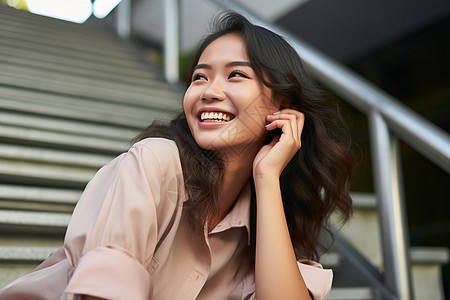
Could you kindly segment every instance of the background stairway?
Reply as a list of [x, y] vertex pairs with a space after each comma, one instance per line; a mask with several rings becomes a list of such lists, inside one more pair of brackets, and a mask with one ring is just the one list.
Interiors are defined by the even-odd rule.
[[140, 60], [131, 46], [119, 39], [108, 29], [97, 23], [90, 22], [80, 25], [30, 14], [0, 5], [0, 287], [33, 268], [56, 248], [62, 245], [63, 236], [72, 211], [85, 185], [100, 167], [129, 147], [130, 140], [155, 119], [167, 119], [181, 110], [181, 94], [179, 89], [165, 83], [161, 70]]
[[[378, 215], [377, 200], [375, 196], [371, 194], [361, 193], [352, 193], [354, 213], [351, 219], [340, 229], [339, 234], [347, 241], [379, 272], [383, 272], [382, 243]], [[449, 249], [444, 247], [411, 247], [409, 253], [410, 257], [412, 281], [415, 298], [416, 300], [443, 299], [449, 299], [444, 296], [442, 273], [442, 265], [449, 263]], [[336, 276], [334, 280], [334, 286], [344, 286], [363, 282], [359, 275], [347, 270], [343, 269], [349, 259], [344, 257], [346, 255], [337, 255], [339, 262], [335, 263], [335, 270]]]

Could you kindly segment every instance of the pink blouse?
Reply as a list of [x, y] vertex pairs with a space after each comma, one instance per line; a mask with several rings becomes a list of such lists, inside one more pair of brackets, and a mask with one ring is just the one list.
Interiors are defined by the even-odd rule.
[[[241, 193], [236, 203], [228, 215], [210, 232], [205, 229], [202, 235], [193, 231], [183, 208], [189, 204], [186, 198], [182, 171], [177, 146], [173, 141], [160, 138], [150, 138], [137, 143], [126, 153], [120, 155], [99, 171], [87, 186], [75, 209], [66, 234], [64, 245], [31, 273], [22, 277], [0, 290], [0, 299], [76, 299], [83, 294], [109, 299], [255, 299], [254, 267], [250, 265], [249, 235], [250, 190], [248, 185]], [[323, 269], [318, 263], [308, 261], [297, 263], [308, 288], [314, 299], [325, 299], [331, 289], [332, 271]]]

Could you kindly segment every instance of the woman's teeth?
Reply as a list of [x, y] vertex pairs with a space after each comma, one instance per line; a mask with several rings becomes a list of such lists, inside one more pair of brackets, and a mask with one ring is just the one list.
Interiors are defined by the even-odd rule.
[[207, 121], [208, 122], [221, 122], [225, 121], [226, 122], [230, 120], [231, 118], [230, 116], [225, 113], [219, 112], [220, 113], [214, 112], [204, 112], [202, 113], [201, 114], [201, 122]]

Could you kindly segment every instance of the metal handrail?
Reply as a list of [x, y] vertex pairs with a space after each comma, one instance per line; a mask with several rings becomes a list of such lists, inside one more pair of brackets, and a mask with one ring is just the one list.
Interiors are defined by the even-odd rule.
[[179, 52], [179, 14], [180, 4], [178, 0], [163, 0], [164, 9], [163, 7], [164, 19], [164, 62], [165, 76], [167, 81], [172, 84], [176, 84], [179, 80], [179, 60], [178, 56]]
[[130, 35], [131, 31], [131, 0], [122, 0], [117, 7], [116, 12], [116, 30], [119, 37], [123, 39], [127, 39]]
[[315, 77], [351, 104], [363, 112], [367, 114], [374, 110], [380, 113], [383, 118], [388, 124], [390, 130], [426, 157], [445, 170], [450, 173], [450, 136], [444, 131], [419, 115], [379, 88], [340, 64], [322, 54], [305, 43], [291, 38], [294, 48], [300, 53], [303, 60]]
[[[385, 274], [384, 282], [389, 291], [399, 299], [413, 299], [410, 267], [408, 253], [408, 237], [402, 187], [402, 178], [400, 170], [400, 156], [397, 137], [403, 140], [419, 152], [443, 169], [450, 173], [450, 137], [447, 133], [402, 104], [397, 100], [358, 75], [337, 62], [327, 57], [304, 42], [281, 29], [265, 22], [249, 14], [247, 10], [230, 0], [214, 0], [217, 4], [225, 9], [232, 10], [247, 16], [256, 24], [267, 28], [285, 37], [300, 55], [309, 72], [318, 80], [348, 102], [369, 116], [369, 120], [375, 188], [379, 200], [380, 222], [382, 233]], [[179, 2], [175, 0], [165, 0], [164, 16], [166, 32], [165, 36], [165, 63], [166, 77], [169, 82], [173, 82], [177, 80], [179, 26], [178, 21]]]

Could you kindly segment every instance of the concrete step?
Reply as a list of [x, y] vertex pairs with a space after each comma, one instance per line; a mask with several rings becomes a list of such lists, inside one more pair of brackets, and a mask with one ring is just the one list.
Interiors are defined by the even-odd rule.
[[[170, 89], [170, 86], [159, 76], [160, 72], [156, 67], [145, 64], [136, 59], [134, 51], [130, 51], [129, 47], [122, 45], [119, 53], [121, 57], [109, 55], [111, 49], [107, 42], [102, 42], [98, 45], [94, 45], [90, 42], [83, 41], [89, 35], [83, 35], [83, 40], [81, 41], [68, 34], [64, 31], [58, 30], [58, 34], [47, 34], [42, 38], [35, 38], [37, 33], [24, 31], [22, 32], [17, 32], [18, 26], [7, 26], [3, 25], [0, 34], [1, 45], [0, 49], [0, 53], [3, 53], [2, 60], [13, 62], [20, 65], [29, 64], [37, 64], [45, 69], [49, 68], [60, 69], [66, 66], [70, 66], [73, 70], [68, 71], [76, 71], [82, 68], [86, 70], [86, 76], [93, 72], [94, 74], [102, 76], [107, 76], [112, 73], [123, 80], [141, 80], [143, 85], [145, 79], [149, 85], [153, 82], [158, 82], [163, 86]], [[68, 41], [57, 41], [59, 36], [60, 36]], [[41, 62], [49, 62], [46, 65], [39, 64]], [[48, 36], [52, 36], [52, 39], [47, 39]], [[115, 38], [110, 40], [117, 42]], [[149, 67], [153, 72], [149, 73]], [[0, 26], [2, 22], [0, 18]]]
[[56, 242], [50, 241], [44, 243], [41, 238], [40, 242], [42, 246], [34, 246], [26, 245], [16, 246], [6, 245], [9, 241], [0, 241], [1, 244], [0, 249], [0, 288], [8, 284], [17, 278], [30, 272], [39, 264], [44, 260], [52, 253], [62, 245], [61, 241]]
[[31, 263], [40, 263], [48, 257], [60, 247], [40, 246], [0, 246], [0, 262], [4, 261], [8, 262]]
[[[13, 27], [26, 28], [30, 31], [37, 31], [50, 34], [46, 37], [55, 35], [59, 36], [70, 31], [70, 35], [65, 35], [69, 37], [84, 37], [94, 42], [96, 41], [100, 47], [105, 41], [109, 41], [112, 44], [109, 47], [123, 48], [123, 44], [117, 39], [115, 33], [105, 28], [103, 28], [96, 22], [92, 22], [89, 20], [83, 24], [78, 24], [29, 13], [30, 12], [10, 8], [6, 6], [2, 6], [0, 9], [1, 18], [0, 19], [3, 23], [3, 25], [12, 25]], [[16, 21], [20, 19], [20, 23]]]
[[24, 112], [48, 117], [48, 116], [67, 119], [85, 121], [96, 123], [107, 124], [136, 129], [142, 129], [154, 119], [166, 119], [178, 112], [181, 108], [174, 106], [170, 110], [152, 109], [130, 103], [124, 102], [111, 103], [109, 100], [105, 101], [100, 99], [86, 98], [81, 98], [73, 96], [57, 94], [44, 91], [29, 90], [5, 86], [0, 86], [0, 109], [15, 112]]
[[13, 200], [18, 202], [43, 203], [60, 203], [74, 205], [77, 203], [82, 192], [81, 190], [60, 189], [56, 188], [50, 188], [30, 186], [12, 185], [4, 184], [0, 184], [0, 199], [7, 200]]
[[88, 123], [84, 121], [76, 121], [59, 118], [52, 118], [33, 115], [29, 114], [9, 112], [4, 112], [0, 111], [0, 124], [2, 125], [19, 127], [24, 128], [32, 128], [42, 130], [78, 135], [88, 136], [127, 142], [135, 136], [139, 132], [136, 130], [131, 130], [117, 126], [105, 125], [101, 125], [97, 123]]
[[1, 44], [0, 47], [0, 61], [22, 66], [27, 66], [39, 69], [47, 70], [56, 72], [82, 76], [86, 78], [108, 80], [114, 82], [126, 83], [138, 86], [161, 88], [168, 84], [157, 79], [153, 76], [142, 76], [151, 73], [145, 70], [131, 68], [117, 67], [111, 65], [96, 63], [84, 60], [81, 61], [75, 58], [72, 59], [62, 55], [55, 55], [45, 52], [40, 53], [30, 49], [18, 49], [15, 47]]
[[445, 298], [443, 289], [442, 266], [449, 263], [449, 249], [442, 247], [412, 247], [410, 253], [410, 259], [412, 266], [412, 281], [415, 298], [416, 300], [443, 299]]
[[[130, 140], [141, 131], [137, 129], [123, 128], [124, 127], [109, 124], [89, 123], [86, 120], [80, 121], [64, 119], [59, 116], [50, 117], [31, 114], [8, 111], [0, 111], [0, 139], [23, 141], [31, 144], [33, 140], [40, 144], [48, 143], [53, 145], [58, 144], [67, 146], [71, 144], [91, 148], [106, 147], [111, 150], [105, 150], [110, 153], [116, 153], [123, 150]], [[18, 107], [27, 110], [28, 106], [23, 103], [20, 107], [20, 102], [16, 102], [11, 108]], [[0, 97], [0, 106], [4, 103]], [[52, 110], [47, 105], [47, 110]]]
[[[383, 271], [383, 262], [381, 240], [381, 235], [379, 225], [377, 202], [375, 195], [367, 193], [352, 193], [354, 204], [354, 214], [348, 223], [341, 228], [340, 233], [370, 262], [381, 271]], [[413, 287], [416, 300], [440, 299], [444, 299], [444, 295], [442, 283], [442, 265], [449, 263], [449, 249], [440, 247], [410, 247], [410, 257]]]
[[0, 145], [0, 181], [7, 183], [18, 183], [22, 185], [26, 183], [36, 185], [40, 184], [46, 186], [56, 186], [70, 188], [83, 188], [86, 184], [94, 175], [97, 170], [111, 161], [114, 157], [113, 155], [108, 155], [51, 149], [18, 145]]
[[338, 270], [340, 265], [340, 254], [335, 252], [328, 252], [320, 256], [320, 260], [319, 261], [322, 265], [325, 268], [329, 269]]
[[92, 152], [102, 153], [115, 155], [126, 150], [129, 143], [125, 141], [118, 141], [109, 139], [63, 133], [47, 131], [29, 128], [25, 128], [13, 126], [0, 125], [0, 140], [7, 141], [14, 143], [19, 143], [31, 145], [50, 147], [54, 147], [59, 149], [76, 150], [82, 150]]
[[34, 69], [30, 67], [24, 67], [3, 62], [0, 62], [0, 84], [30, 89], [43, 90], [49, 92], [98, 99], [119, 103], [127, 102], [149, 108], [154, 108], [172, 111], [176, 107], [181, 108], [181, 99], [177, 98], [178, 94], [173, 91], [148, 87], [131, 86], [128, 84], [113, 83], [106, 80], [97, 79], [94, 81], [91, 79], [73, 75], [57, 73], [40, 69]]
[[373, 292], [369, 287], [333, 287], [327, 299], [330, 300], [367, 300], [374, 299]]
[[[51, 39], [47, 39], [35, 40], [34, 43], [30, 43], [30, 38], [23, 34], [17, 35], [16, 33], [4, 31], [0, 35], [2, 39], [2, 45], [9, 47], [15, 47], [29, 51], [35, 49], [37, 54], [46, 53], [60, 57], [66, 57], [70, 60], [77, 59], [97, 65], [107, 65], [109, 64], [113, 69], [124, 68], [125, 73], [133, 71], [133, 74], [144, 76], [149, 76], [144, 74], [145, 70], [142, 65], [135, 61], [129, 53], [127, 54], [121, 53], [120, 56], [114, 55], [108, 55], [101, 50], [106, 50], [101, 47], [95, 51], [89, 51], [89, 44], [85, 43], [80, 43], [85, 45], [85, 48], [75, 49], [81, 46], [74, 41], [63, 44], [57, 40]], [[157, 75], [150, 75], [152, 79], [157, 79]]]
[[382, 270], [382, 260], [381, 237], [379, 226], [376, 198], [373, 194], [367, 193], [351, 193], [354, 211], [353, 215], [349, 221], [343, 226], [340, 225], [338, 216], [333, 216], [332, 220], [336, 227], [339, 228], [339, 233], [343, 236], [375, 266], [380, 270]]
[[371, 193], [355, 192], [351, 192], [350, 194], [353, 200], [353, 207], [357, 209], [373, 210], [377, 211], [377, 201], [375, 196]]
[[64, 166], [49, 164], [6, 160], [0, 159], [0, 181], [7, 183], [17, 183], [34, 185], [51, 186], [66, 188], [83, 188], [86, 184], [94, 175], [97, 170], [98, 169]]
[[70, 189], [62, 189], [53, 187], [49, 188], [34, 186], [0, 184], [0, 210], [32, 211], [51, 212], [55, 212], [72, 213], [74, 207], [82, 194], [82, 190]]
[[115, 157], [110, 155], [95, 154], [71, 151], [66, 151], [35, 147], [16, 145], [11, 145], [0, 144], [0, 159], [12, 161], [44, 163], [53, 165], [72, 166], [94, 169], [98, 169], [111, 161]]
[[[0, 14], [4, 17], [0, 21], [3, 31], [2, 35], [7, 37], [16, 38], [17, 40], [26, 39], [34, 43], [52, 45], [59, 47], [72, 46], [77, 50], [81, 51], [107, 55], [117, 58], [126, 58], [126, 47], [116, 40], [115, 33], [103, 27], [103, 34], [93, 34], [82, 32], [78, 32], [80, 27], [78, 24], [70, 24], [69, 28], [65, 29], [50, 24], [45, 25], [50, 19], [44, 18], [32, 24], [24, 22], [19, 24], [15, 21], [15, 17], [9, 17], [3, 13]], [[52, 36], [52, 39], [48, 39], [48, 36]], [[70, 34], [66, 33], [70, 29]]]
[[47, 212], [21, 211], [15, 210], [0, 210], [0, 232], [11, 234], [17, 233], [31, 235], [54, 235], [59, 237], [62, 239], [71, 218], [71, 213]]
[[[0, 24], [6, 33], [13, 37], [29, 40], [31, 43], [53, 45], [56, 47], [64, 47], [71, 48], [78, 51], [95, 53], [101, 55], [113, 56], [115, 58], [120, 58], [126, 51], [123, 50], [127, 48], [117, 37], [115, 33], [107, 27], [100, 26], [89, 21], [82, 25], [58, 20], [32, 14], [22, 11], [14, 11], [13, 9], [3, 6], [0, 11]], [[16, 22], [19, 18], [22, 22]]]

